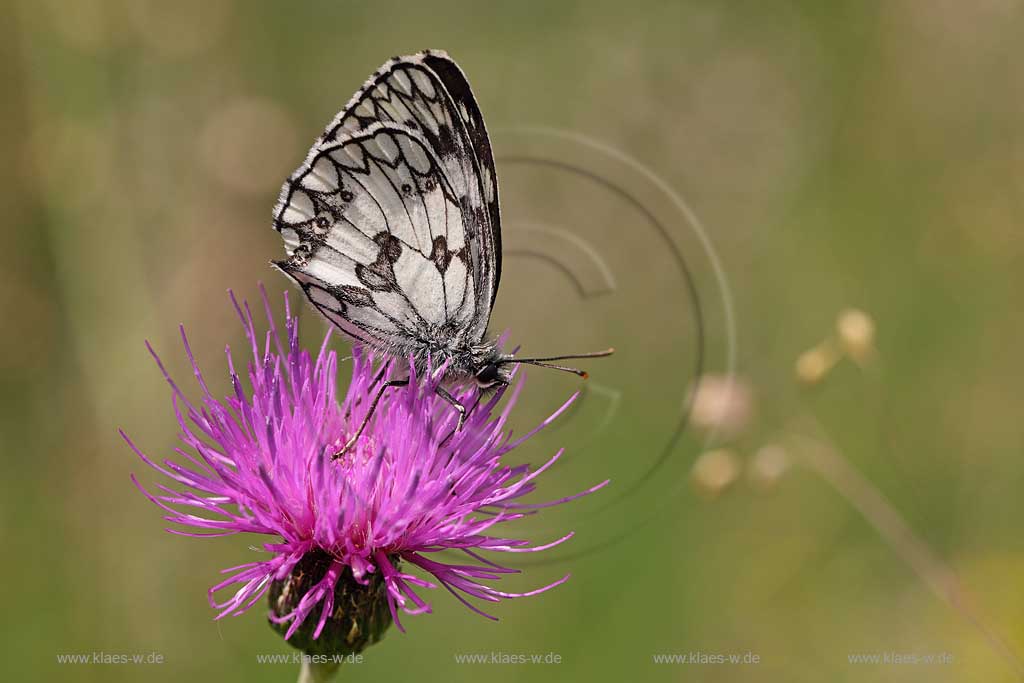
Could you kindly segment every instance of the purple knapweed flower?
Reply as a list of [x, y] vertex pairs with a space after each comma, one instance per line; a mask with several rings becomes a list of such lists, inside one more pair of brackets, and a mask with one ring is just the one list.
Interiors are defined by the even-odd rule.
[[[245, 390], [228, 347], [227, 360], [233, 393], [220, 400], [210, 392], [181, 328], [184, 347], [203, 397], [197, 405], [187, 399], [150, 348], [169, 385], [185, 449], [175, 449], [181, 460], [156, 463], [125, 438], [144, 463], [185, 488], [181, 492], [160, 484], [151, 492], [132, 479], [149, 499], [169, 513], [164, 519], [189, 528], [167, 530], [189, 536], [219, 536], [247, 532], [276, 537], [262, 545], [271, 557], [224, 570], [232, 575], [209, 590], [209, 600], [221, 617], [243, 613], [270, 592], [271, 622], [296, 646], [309, 651], [351, 652], [378, 640], [393, 618], [401, 630], [399, 611], [413, 614], [431, 611], [415, 588], [445, 587], [472, 610], [493, 619], [468, 601], [468, 596], [489, 602], [541, 593], [566, 581], [569, 575], [527, 593], [506, 593], [486, 584], [514, 571], [480, 555], [480, 551], [510, 553], [543, 551], [567, 540], [571, 533], [539, 546], [503, 535], [501, 524], [595, 491], [607, 481], [572, 497], [539, 504], [522, 504], [519, 499], [534, 490], [534, 480], [560, 457], [562, 450], [537, 469], [502, 464], [503, 456], [555, 419], [574, 400], [575, 396], [534, 430], [513, 441], [504, 425], [523, 385], [517, 381], [501, 413], [494, 412], [505, 389], [482, 397], [475, 388], [458, 388], [458, 399], [471, 409], [462, 428], [449, 437], [458, 414], [434, 392], [444, 367], [417, 376], [411, 362], [381, 361], [368, 352], [354, 351], [350, 388], [340, 402], [336, 396], [337, 354], [328, 348], [329, 331], [315, 358], [299, 345], [298, 324], [285, 297], [285, 340], [281, 339], [264, 292], [268, 331], [259, 336], [249, 307], [231, 298], [246, 330], [252, 356], [247, 371], [251, 391]], [[380, 382], [412, 372], [410, 385], [386, 392], [359, 440], [341, 459], [331, 459], [359, 425]], [[468, 557], [460, 564], [436, 553], [447, 549]], [[431, 580], [407, 572], [400, 562], [420, 568]], [[235, 592], [221, 601], [216, 596], [231, 587]]]

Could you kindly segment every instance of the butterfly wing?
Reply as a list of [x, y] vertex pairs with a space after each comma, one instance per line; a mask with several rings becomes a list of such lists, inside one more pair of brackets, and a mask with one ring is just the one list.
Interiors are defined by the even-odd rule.
[[492, 305], [500, 281], [502, 252], [501, 247], [500, 220], [497, 179], [492, 148], [481, 112], [464, 73], [458, 65], [444, 51], [427, 51], [422, 54], [423, 62], [436, 73], [456, 106], [464, 124], [475, 154], [484, 202], [486, 206], [493, 240], [494, 274]]
[[378, 123], [336, 142], [326, 142], [314, 148], [309, 159], [285, 184], [275, 215], [275, 227], [283, 236], [289, 259], [275, 264], [298, 283], [310, 300], [331, 322], [358, 341], [392, 352], [407, 352], [413, 340], [445, 338], [457, 344], [474, 342], [478, 298], [469, 247], [471, 217], [466, 216], [456, 189], [430, 143], [419, 132], [399, 125]]
[[485, 334], [500, 278], [501, 264], [500, 219], [497, 182], [492, 149], [481, 113], [464, 73], [444, 51], [431, 50], [408, 56], [392, 58], [376, 71], [329, 126], [321, 137], [321, 144], [331, 144], [359, 131], [375, 122], [392, 122], [419, 132], [435, 151], [468, 219], [468, 243], [477, 298], [473, 334], [478, 340]]

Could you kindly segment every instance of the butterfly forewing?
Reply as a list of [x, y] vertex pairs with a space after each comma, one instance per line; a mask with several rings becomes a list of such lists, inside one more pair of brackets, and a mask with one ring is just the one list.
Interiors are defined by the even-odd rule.
[[501, 247], [500, 220], [497, 179], [492, 148], [482, 114], [463, 71], [446, 53], [439, 51], [428, 51], [422, 54], [423, 61], [438, 77], [455, 105], [465, 127], [477, 164], [482, 193], [492, 233], [494, 261], [494, 276], [493, 289], [495, 295], [500, 281], [502, 252]]
[[329, 145], [361, 130], [375, 122], [392, 122], [419, 132], [434, 150], [467, 218], [470, 255], [474, 280], [477, 284], [476, 317], [473, 334], [480, 338], [485, 333], [500, 277], [501, 255], [497, 181], [491, 148], [481, 113], [463, 72], [443, 51], [426, 51], [419, 54], [391, 59], [375, 72], [320, 137], [320, 145]]
[[289, 259], [276, 264], [299, 283], [310, 300], [332, 323], [361, 342], [392, 351], [406, 351], [415, 341], [443, 336], [455, 342], [474, 343], [477, 339], [460, 339], [475, 330], [478, 296], [470, 262], [468, 221], [458, 197], [435, 152], [419, 132], [392, 124], [373, 123], [365, 130], [333, 143], [322, 143], [285, 186], [274, 223], [284, 238]]
[[305, 163], [285, 182], [275, 213], [275, 226], [284, 238], [289, 259], [277, 265], [298, 282], [314, 305], [334, 324], [359, 341], [394, 352], [406, 353], [441, 348], [463, 355], [483, 341], [500, 278], [500, 231], [496, 177], [491, 149], [480, 111], [462, 71], [444, 52], [430, 51], [387, 61], [350, 100], [311, 149]]

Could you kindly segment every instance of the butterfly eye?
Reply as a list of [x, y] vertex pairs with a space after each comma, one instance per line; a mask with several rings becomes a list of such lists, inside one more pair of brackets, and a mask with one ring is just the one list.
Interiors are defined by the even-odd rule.
[[401, 190], [405, 195], [411, 194], [412, 190], [411, 184], [405, 183], [401, 185]]
[[348, 190], [342, 190], [340, 194], [341, 198], [344, 202], [350, 202], [355, 198], [352, 192]]
[[316, 227], [321, 230], [326, 231], [331, 225], [331, 220], [327, 216], [323, 215], [318, 215], [315, 220]]
[[483, 388], [490, 387], [498, 381], [499, 377], [499, 370], [497, 365], [493, 363], [488, 363], [481, 368], [475, 375], [475, 379], [478, 385]]

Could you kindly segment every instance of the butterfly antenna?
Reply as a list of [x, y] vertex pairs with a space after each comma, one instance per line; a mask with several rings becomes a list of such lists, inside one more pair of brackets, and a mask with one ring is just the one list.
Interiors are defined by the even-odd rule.
[[612, 355], [614, 351], [613, 347], [605, 350], [595, 352], [547, 357], [525, 358], [524, 359], [512, 357], [502, 360], [501, 363], [518, 364], [528, 364], [561, 371], [573, 373], [585, 379], [588, 377], [588, 373], [579, 369], [561, 365], [552, 364], [548, 361], [553, 361], [573, 359], [582, 359], [604, 357]]

